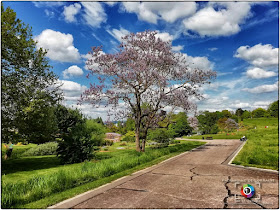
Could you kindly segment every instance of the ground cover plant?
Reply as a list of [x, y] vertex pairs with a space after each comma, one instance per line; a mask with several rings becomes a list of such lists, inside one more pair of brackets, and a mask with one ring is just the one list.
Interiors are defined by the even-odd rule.
[[[117, 174], [124, 171], [150, 162], [162, 157], [166, 156], [166, 158], [173, 154], [175, 155], [181, 152], [189, 150], [203, 144], [202, 142], [185, 142], [181, 144], [171, 145], [169, 147], [157, 149], [147, 148], [146, 153], [140, 153], [131, 149], [115, 152], [101, 153], [98, 160], [89, 161], [82, 163], [60, 166], [56, 163], [58, 167], [47, 168], [40, 170], [36, 170], [36, 168], [32, 171], [20, 172], [8, 173], [12, 171], [6, 170], [6, 175], [2, 175], [2, 208], [18, 208], [29, 203], [34, 202], [52, 195], [52, 194], [61, 192], [75, 187]], [[22, 164], [29, 158], [22, 158], [24, 159], [13, 160], [13, 166], [15, 169], [17, 165], [17, 161], [23, 161], [18, 163]], [[15, 174], [20, 173], [26, 178], [15, 181]], [[47, 163], [51, 164], [51, 161], [55, 160], [56, 156], [50, 156]], [[34, 162], [29, 167], [38, 167], [39, 165], [34, 164], [35, 160], [33, 159]], [[35, 157], [40, 160], [39, 156]]]

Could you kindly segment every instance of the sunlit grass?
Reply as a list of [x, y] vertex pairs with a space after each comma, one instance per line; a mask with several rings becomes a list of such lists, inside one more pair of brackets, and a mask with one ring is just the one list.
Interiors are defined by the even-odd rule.
[[[13, 160], [14, 165], [16, 168], [16, 164], [24, 164], [25, 160], [27, 165], [33, 161], [31, 168], [33, 167], [34, 171], [21, 171], [9, 173], [9, 170], [6, 170], [7, 175], [2, 175], [2, 208], [19, 208], [32, 202], [36, 202], [43, 198], [52, 197], [53, 194], [63, 192], [87, 183], [91, 183], [95, 181], [100, 182], [101, 179], [115, 175], [125, 171], [148, 163], [164, 157], [168, 158], [169, 157], [194, 148], [205, 143], [202, 142], [183, 142], [185, 143], [170, 146], [165, 148], [157, 149], [147, 148], [146, 153], [140, 153], [133, 150], [127, 150], [104, 153], [99, 153], [96, 160], [91, 161], [78, 164], [74, 164], [62, 166], [58, 165], [50, 168], [40, 169], [40, 164], [35, 164], [36, 161], [41, 162], [43, 157], [37, 157], [32, 160], [29, 160], [33, 158], [23, 158], [20, 163], [19, 160]], [[54, 156], [49, 156], [49, 163], [57, 157]], [[18, 174], [22, 178], [15, 179]], [[40, 170], [36, 170], [37, 166]], [[49, 203], [48, 200], [44, 203]], [[11, 180], [17, 180], [16, 182]]]

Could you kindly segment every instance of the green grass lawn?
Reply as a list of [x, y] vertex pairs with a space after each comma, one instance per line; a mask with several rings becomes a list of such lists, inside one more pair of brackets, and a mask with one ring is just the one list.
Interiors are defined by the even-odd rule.
[[[278, 124], [278, 118], [262, 118], [258, 119], [250, 119], [244, 120], [244, 124], [252, 126], [257, 128], [253, 129], [247, 131], [245, 135], [248, 139], [242, 149], [236, 157], [233, 162], [235, 164], [262, 168], [266, 168], [270, 169], [279, 170], [279, 147]], [[265, 128], [266, 125], [269, 128]]]
[[[194, 139], [200, 139], [208, 137], [213, 137], [213, 139], [239, 139], [243, 136], [246, 136], [248, 140], [247, 139], [246, 143], [243, 148], [236, 157], [232, 163], [245, 166], [250, 166], [255, 167], [279, 170], [279, 149], [278, 126], [278, 118], [258, 118], [254, 119], [244, 119], [243, 124], [244, 129], [241, 131], [230, 132], [229, 135], [223, 134], [216, 134], [198, 135], [189, 137], [185, 136], [181, 138]], [[265, 128], [266, 125], [269, 128]]]
[[99, 152], [94, 160], [82, 163], [64, 165], [60, 165], [57, 157], [53, 155], [47, 156], [25, 157], [2, 161], [2, 196], [1, 198], [2, 208], [45, 208], [58, 202], [109, 182], [122, 176], [130, 174], [137, 170], [144, 168], [181, 153], [192, 149], [205, 143], [203, 142], [182, 142], [181, 144], [171, 145], [169, 147], [157, 149], [147, 148], [146, 153], [140, 153], [136, 152], [133, 145], [128, 145], [124, 150], [118, 150], [117, 147], [123, 147], [118, 143], [111, 147], [108, 152]]

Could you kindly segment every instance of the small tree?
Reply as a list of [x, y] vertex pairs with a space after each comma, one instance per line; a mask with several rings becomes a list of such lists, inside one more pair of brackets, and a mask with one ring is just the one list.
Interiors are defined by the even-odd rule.
[[[171, 49], [171, 42], [165, 42], [157, 36], [157, 32], [153, 31], [146, 31], [144, 32], [132, 33], [122, 38], [123, 41], [119, 47], [119, 52], [112, 54], [105, 54], [100, 47], [93, 47], [91, 53], [92, 57], [87, 62], [87, 66], [93, 75], [97, 76], [100, 84], [91, 84], [89, 89], [84, 92], [81, 102], [88, 101], [97, 106], [102, 105], [106, 100], [106, 106], [110, 105], [115, 112], [115, 117], [120, 119], [129, 116], [133, 116], [135, 123], [135, 131], [136, 151], [145, 151], [146, 138], [148, 129], [164, 117], [163, 109], [168, 106], [174, 107], [180, 107], [187, 111], [197, 108], [191, 101], [192, 97], [200, 99], [202, 97], [197, 88], [211, 79], [215, 77], [216, 73], [210, 70], [203, 70], [195, 68], [189, 68], [185, 55], [178, 53], [174, 53]], [[125, 110], [116, 111], [121, 102]], [[140, 139], [140, 131], [144, 135]], [[146, 106], [141, 106], [146, 103]], [[142, 132], [140, 130], [142, 125]]]
[[258, 118], [267, 116], [266, 115], [266, 110], [262, 108], [258, 108], [254, 110], [253, 109], [252, 114], [253, 118]]
[[228, 118], [225, 122], [225, 129], [229, 131], [228, 132], [233, 130], [238, 129], [238, 123], [236, 123], [236, 121], [230, 118]]
[[270, 115], [270, 116], [274, 117], [278, 117], [279, 115], [279, 100], [276, 101], [270, 104], [267, 111]]

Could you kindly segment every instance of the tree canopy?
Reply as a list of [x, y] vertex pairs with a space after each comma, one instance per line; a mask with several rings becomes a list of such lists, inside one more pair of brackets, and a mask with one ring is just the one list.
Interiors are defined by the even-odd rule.
[[[38, 135], [44, 131], [44, 126], [52, 121], [46, 117], [53, 115], [49, 115], [50, 109], [46, 108], [54, 105], [60, 98], [60, 94], [56, 85], [57, 77], [51, 70], [51, 66], [48, 65], [48, 61], [45, 56], [46, 52], [42, 49], [36, 49], [36, 43], [33, 39], [31, 28], [16, 17], [16, 13], [8, 6], [5, 10], [2, 2], [1, 7], [1, 66], [2, 70], [1, 79], [1, 97], [2, 101], [1, 105], [2, 123], [2, 141], [15, 141], [15, 135], [18, 138], [27, 138], [35, 139], [30, 136], [37, 132]], [[34, 126], [34, 117], [40, 121], [41, 126]], [[45, 117], [40, 116], [42, 113]]]
[[[204, 70], [196, 68], [190, 68], [183, 54], [173, 52], [171, 49], [171, 42], [166, 42], [159, 38], [156, 31], [143, 31], [145, 32], [132, 33], [122, 38], [123, 42], [120, 44], [118, 53], [112, 54], [107, 54], [103, 52], [101, 47], [92, 47], [91, 57], [87, 62], [87, 66], [91, 73], [99, 79], [99, 84], [91, 84], [89, 89], [83, 93], [82, 101], [88, 101], [97, 106], [104, 104], [104, 102], [115, 110], [121, 105], [126, 108], [118, 111], [116, 117], [122, 118], [131, 115], [135, 121], [136, 151], [145, 150], [146, 135], [142, 137], [142, 143], [140, 146], [140, 128], [144, 120], [145, 122], [142, 133], [146, 134], [148, 129], [159, 119], [162, 120], [165, 114], [162, 110], [168, 106], [172, 109], [176, 107], [180, 107], [187, 111], [196, 109], [196, 105], [191, 102], [193, 98], [202, 98], [202, 94], [198, 92], [198, 87], [215, 77], [216, 73], [211, 70]], [[143, 108], [142, 104], [148, 104]]]

